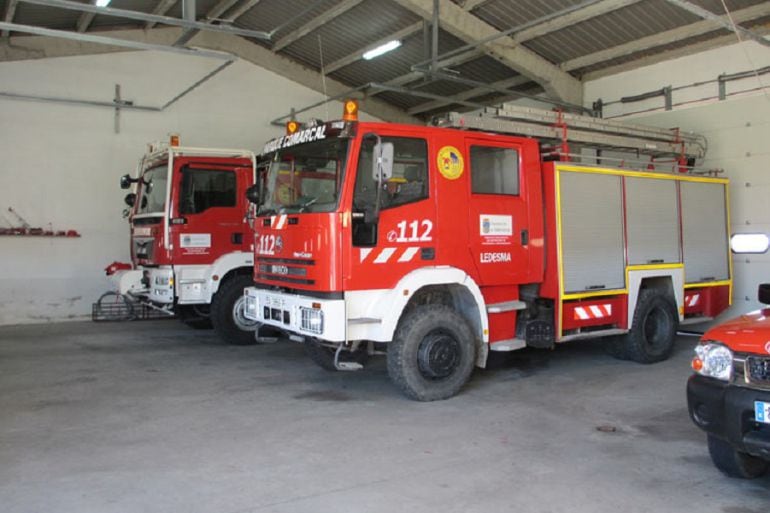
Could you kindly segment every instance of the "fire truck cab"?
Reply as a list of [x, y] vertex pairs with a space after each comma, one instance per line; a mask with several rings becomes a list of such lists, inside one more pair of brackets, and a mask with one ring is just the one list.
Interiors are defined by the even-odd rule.
[[254, 344], [257, 323], [242, 316], [243, 288], [251, 283], [253, 260], [251, 230], [247, 217], [248, 204], [244, 192], [255, 183], [256, 159], [252, 151], [239, 150], [181, 147], [176, 140], [169, 144], [151, 144], [148, 153], [141, 159], [135, 178], [126, 175], [121, 178], [121, 187], [127, 189], [136, 183], [136, 190], [126, 196], [130, 229], [132, 269], [116, 273], [120, 291], [154, 308], [177, 316], [188, 325], [199, 328], [212, 326], [225, 341], [236, 344]]
[[[327, 369], [358, 369], [367, 354], [387, 353], [388, 374], [404, 395], [417, 400], [443, 399], [455, 395], [468, 380], [475, 365], [484, 367], [489, 351], [512, 351], [526, 346], [549, 347], [570, 339], [603, 336], [623, 336], [609, 344], [617, 356], [648, 363], [665, 359], [670, 354], [678, 322], [715, 315], [729, 304], [730, 278], [727, 247], [726, 180], [542, 161], [539, 139], [483, 131], [342, 120], [306, 128], [267, 143], [264, 154], [272, 160], [262, 185], [255, 225], [255, 286], [246, 289], [245, 318], [285, 330], [291, 339], [304, 342], [312, 359]], [[697, 220], [694, 209], [704, 200], [715, 201], [717, 215]], [[688, 311], [696, 291], [704, 300]]]

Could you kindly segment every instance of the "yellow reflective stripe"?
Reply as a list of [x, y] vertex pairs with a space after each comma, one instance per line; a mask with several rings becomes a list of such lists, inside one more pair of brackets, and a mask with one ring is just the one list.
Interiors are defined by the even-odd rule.
[[652, 172], [625, 170], [586, 166], [564, 165], [559, 164], [557, 168], [564, 171], [584, 173], [603, 174], [645, 178], [650, 178], [696, 182], [716, 183], [729, 184], [729, 179], [725, 178], [706, 177], [685, 175], [668, 174], [659, 172]]
[[732, 293], [732, 280], [722, 280], [720, 281], [685, 284], [684, 288], [687, 289], [707, 287], [726, 286], [724, 285], [729, 285]]
[[656, 270], [677, 269], [685, 267], [683, 263], [671, 263], [667, 264], [640, 264], [630, 265], [626, 267], [626, 274], [628, 274], [628, 271], [645, 270]]
[[579, 293], [571, 293], [562, 295], [562, 300], [568, 300], [583, 299], [595, 297], [600, 297], [607, 296], [628, 294], [628, 289], [613, 289], [611, 290], [604, 290], [591, 292]]

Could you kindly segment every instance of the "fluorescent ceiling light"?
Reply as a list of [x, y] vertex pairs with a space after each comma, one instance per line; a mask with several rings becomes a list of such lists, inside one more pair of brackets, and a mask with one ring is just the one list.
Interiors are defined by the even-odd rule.
[[111, 1], [112, 0], [96, 0], [95, 5], [98, 7], [105, 7], [109, 5]]
[[731, 248], [733, 252], [741, 254], [745, 253], [758, 254], [762, 254], [767, 252], [770, 245], [770, 240], [766, 234], [760, 233], [746, 233], [742, 234], [736, 234], [731, 237]]
[[393, 40], [386, 43], [364, 53], [362, 57], [366, 60], [370, 60], [376, 57], [380, 56], [397, 48], [401, 46], [401, 40]]

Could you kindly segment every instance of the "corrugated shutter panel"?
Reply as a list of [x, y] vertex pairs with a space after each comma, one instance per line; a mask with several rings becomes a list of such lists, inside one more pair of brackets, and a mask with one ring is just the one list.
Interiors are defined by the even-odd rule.
[[560, 171], [561, 216], [562, 228], [562, 254], [564, 270], [564, 292], [582, 292], [605, 289], [618, 289], [624, 287], [624, 258], [623, 241], [621, 179], [617, 176]]
[[628, 177], [625, 180], [628, 250], [628, 258], [631, 265], [680, 262], [680, 244], [676, 181], [672, 180]]
[[729, 279], [729, 275], [725, 185], [720, 183], [684, 182], [680, 183], [682, 214], [683, 248], [686, 283], [695, 283]]

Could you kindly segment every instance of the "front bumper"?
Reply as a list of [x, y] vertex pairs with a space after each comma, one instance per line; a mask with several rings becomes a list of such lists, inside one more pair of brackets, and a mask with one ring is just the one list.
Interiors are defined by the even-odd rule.
[[253, 287], [249, 287], [244, 290], [245, 300], [245, 308], [244, 315], [247, 319], [278, 328], [297, 335], [311, 337], [334, 342], [344, 342], [346, 325], [345, 310], [345, 299], [319, 299], [306, 296], [276, 292]]
[[755, 419], [755, 401], [770, 402], [770, 391], [741, 387], [718, 380], [698, 375], [692, 375], [688, 381], [687, 387], [688, 409], [693, 422], [701, 429], [729, 443], [738, 450], [770, 461], [770, 424], [759, 423]]

